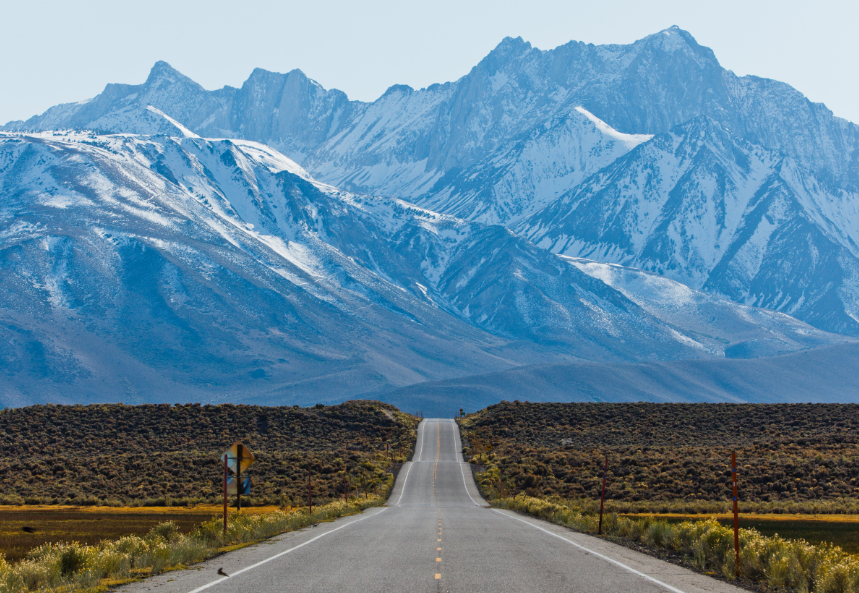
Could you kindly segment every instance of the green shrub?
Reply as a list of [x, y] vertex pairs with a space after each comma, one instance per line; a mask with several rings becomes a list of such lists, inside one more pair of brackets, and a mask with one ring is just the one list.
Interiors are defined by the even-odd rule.
[[179, 533], [179, 527], [172, 521], [168, 521], [159, 524], [150, 530], [149, 535], [154, 538], [160, 537], [164, 539], [168, 542], [176, 538]]
[[65, 549], [60, 556], [60, 572], [62, 576], [68, 576], [80, 571], [83, 567], [86, 559], [82, 551], [75, 543]]

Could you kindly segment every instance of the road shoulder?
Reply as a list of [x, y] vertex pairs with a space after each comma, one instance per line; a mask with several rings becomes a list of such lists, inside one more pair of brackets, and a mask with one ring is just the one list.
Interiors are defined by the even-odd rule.
[[504, 509], [491, 509], [495, 512], [504, 516], [509, 520], [529, 524], [533, 529], [542, 531], [549, 537], [565, 540], [572, 546], [591, 554], [604, 557], [606, 561], [653, 581], [657, 581], [675, 592], [690, 593], [741, 593], [749, 590], [660, 559], [604, 539], [572, 530], [566, 527]]

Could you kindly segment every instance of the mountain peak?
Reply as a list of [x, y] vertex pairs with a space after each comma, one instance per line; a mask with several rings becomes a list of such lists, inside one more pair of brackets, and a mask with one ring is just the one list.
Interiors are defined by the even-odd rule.
[[145, 84], [149, 86], [164, 82], [169, 84], [173, 84], [180, 82], [199, 87], [198, 84], [175, 69], [167, 61], [159, 60], [153, 66], [147, 79]]
[[148, 79], [159, 78], [164, 76], [168, 76], [172, 74], [179, 74], [167, 61], [160, 60], [155, 63], [151, 69], [149, 74]]
[[414, 93], [414, 90], [411, 86], [403, 84], [396, 84], [391, 86], [384, 92], [382, 96], [386, 96], [390, 94], [400, 93], [406, 95]]
[[659, 46], [664, 50], [671, 52], [684, 49], [692, 49], [697, 50], [701, 47], [690, 33], [675, 25], [662, 30], [646, 37], [642, 40], [650, 44]]
[[515, 38], [507, 36], [491, 51], [489, 55], [506, 56], [523, 53], [531, 49], [532, 47], [530, 42], [524, 41], [521, 36]]

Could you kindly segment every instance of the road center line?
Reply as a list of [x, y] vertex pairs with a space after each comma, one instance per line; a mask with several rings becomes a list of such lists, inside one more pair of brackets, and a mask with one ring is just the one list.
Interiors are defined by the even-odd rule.
[[661, 586], [675, 593], [684, 593], [684, 592], [620, 562], [583, 546], [571, 540], [543, 528], [530, 522], [520, 518], [512, 516], [497, 509], [491, 509], [507, 518], [521, 522], [554, 537], [562, 540], [572, 545], [635, 574]]
[[361, 518], [319, 535], [290, 549], [284, 551], [252, 565], [234, 572], [230, 576], [222, 578], [197, 588], [188, 593], [197, 593], [215, 585], [230, 579], [238, 575], [251, 570], [307, 545], [319, 539], [364, 520], [370, 518], [377, 516], [386, 510], [386, 507], [382, 507], [381, 511]]

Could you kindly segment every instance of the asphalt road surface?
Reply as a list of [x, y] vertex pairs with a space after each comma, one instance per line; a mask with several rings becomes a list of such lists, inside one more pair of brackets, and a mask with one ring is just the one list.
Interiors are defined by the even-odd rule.
[[[478, 493], [467, 464], [463, 463], [458, 428], [452, 420], [428, 419], [420, 423], [414, 460], [402, 467], [393, 493], [386, 507], [371, 509], [358, 515], [279, 536], [263, 543], [209, 560], [188, 570], [172, 572], [123, 587], [123, 592], [157, 591], [165, 593], [333, 592], [565, 592], [737, 592], [741, 589], [605, 541], [512, 512], [490, 509]], [[219, 567], [230, 577], [218, 576]]]

